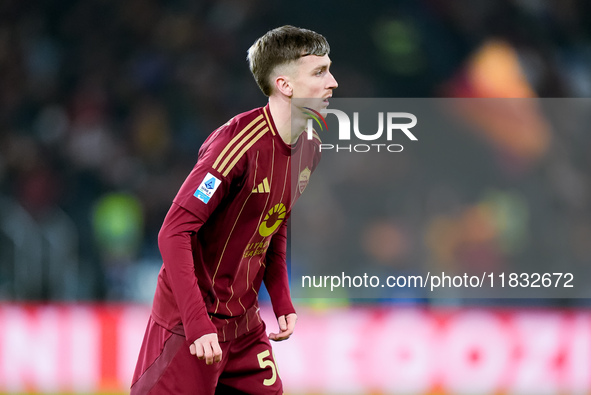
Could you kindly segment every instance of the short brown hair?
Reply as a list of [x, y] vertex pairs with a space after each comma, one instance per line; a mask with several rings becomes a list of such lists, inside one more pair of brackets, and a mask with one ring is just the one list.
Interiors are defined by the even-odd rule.
[[261, 37], [249, 48], [247, 58], [250, 69], [259, 87], [266, 96], [270, 96], [272, 92], [273, 86], [270, 80], [271, 74], [277, 66], [283, 65], [296, 60], [303, 56], [310, 55], [324, 56], [330, 52], [330, 47], [325, 37], [313, 31], [287, 25], [271, 30]]

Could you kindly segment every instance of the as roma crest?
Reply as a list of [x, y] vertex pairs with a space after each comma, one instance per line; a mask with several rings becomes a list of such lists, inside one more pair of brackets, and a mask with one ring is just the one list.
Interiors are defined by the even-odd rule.
[[310, 170], [307, 166], [305, 169], [300, 172], [299, 177], [299, 183], [298, 181], [300, 194], [302, 194], [308, 184], [310, 178], [311, 172]]

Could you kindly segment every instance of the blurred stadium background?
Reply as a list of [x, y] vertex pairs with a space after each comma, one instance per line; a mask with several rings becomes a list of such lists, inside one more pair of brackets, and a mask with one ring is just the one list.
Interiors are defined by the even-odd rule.
[[[591, 2], [584, 0], [517, 0], [299, 1], [294, 3], [253, 0], [192, 1], [184, 0], [57, 0], [35, 1], [1, 0], [0, 13], [0, 393], [126, 393], [145, 326], [160, 261], [155, 237], [174, 194], [195, 162], [197, 149], [210, 132], [235, 114], [266, 103], [246, 68], [246, 48], [268, 29], [288, 23], [325, 34], [331, 45], [332, 71], [340, 84], [335, 97], [518, 97], [588, 98], [591, 94]], [[308, 298], [299, 302], [299, 322], [295, 337], [275, 347], [287, 393], [316, 394], [591, 394], [591, 317], [588, 300], [503, 301], [463, 301], [443, 307], [428, 301], [339, 301]], [[489, 166], [504, 168], [508, 178], [525, 178], [544, 164], [554, 204], [563, 208], [564, 236], [570, 247], [564, 257], [591, 264], [590, 137], [557, 135], [533, 123], [508, 139], [506, 126], [489, 127], [487, 114], [468, 114], [481, 138], [498, 157]], [[497, 235], [472, 233], [488, 226], [475, 201], [445, 223], [434, 217], [421, 247], [442, 263], [482, 259], [489, 263], [501, 254]], [[375, 223], [358, 241], [380, 257], [399, 259], [405, 233], [394, 224]], [[270, 327], [275, 325], [267, 305], [263, 310]], [[549, 155], [551, 145], [559, 148], [558, 154]], [[458, 239], [445, 238], [452, 230]]]

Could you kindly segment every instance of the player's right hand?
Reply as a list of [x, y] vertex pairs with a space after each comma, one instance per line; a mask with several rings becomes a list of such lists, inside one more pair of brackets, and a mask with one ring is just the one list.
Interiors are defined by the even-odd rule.
[[190, 345], [190, 353], [197, 356], [197, 358], [201, 360], [205, 359], [207, 365], [210, 365], [215, 362], [220, 362], [222, 358], [222, 351], [219, 344], [217, 334], [215, 333], [211, 333], [202, 336], [198, 339], [194, 341], [194, 343]]

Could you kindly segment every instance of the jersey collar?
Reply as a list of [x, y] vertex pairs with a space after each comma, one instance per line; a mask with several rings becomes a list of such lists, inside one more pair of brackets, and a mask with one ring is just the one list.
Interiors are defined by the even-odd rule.
[[286, 155], [292, 155], [293, 151], [298, 149], [301, 144], [302, 136], [305, 134], [302, 134], [295, 144], [286, 144], [281, 137], [278, 132], [273, 119], [269, 108], [269, 104], [262, 108], [263, 113], [270, 130], [273, 137], [277, 142], [282, 152]]

